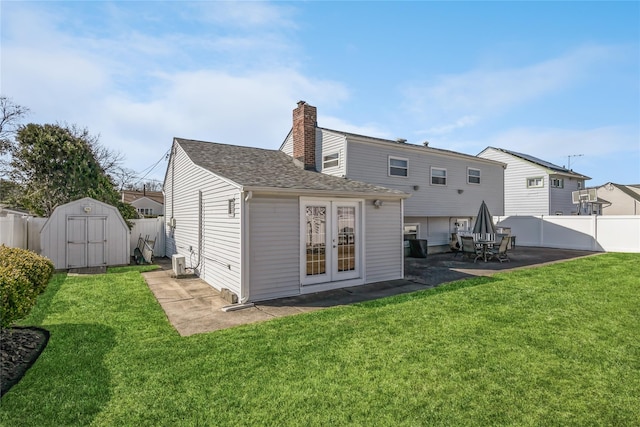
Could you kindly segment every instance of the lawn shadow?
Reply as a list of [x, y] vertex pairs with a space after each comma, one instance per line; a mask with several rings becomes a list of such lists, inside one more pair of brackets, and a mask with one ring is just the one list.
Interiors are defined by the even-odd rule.
[[445, 293], [456, 292], [465, 289], [502, 281], [504, 279], [493, 276], [471, 276], [468, 277], [434, 286], [427, 289], [418, 290], [413, 292], [394, 295], [355, 303], [353, 306], [359, 308], [377, 308], [399, 304], [414, 300], [428, 298]]
[[[109, 401], [111, 396], [111, 375], [104, 363], [104, 358], [116, 345], [114, 329], [102, 325], [94, 324], [61, 324], [47, 326], [50, 334], [48, 345], [37, 361], [17, 385], [3, 397], [3, 404], [7, 412], [16, 407], [16, 414], [20, 413], [20, 406], [40, 407], [40, 411], [31, 415], [29, 422], [35, 425], [89, 425]], [[40, 401], [34, 404], [33, 399], [35, 395]], [[22, 390], [27, 391], [22, 396]], [[29, 396], [28, 403], [25, 396]]]
[[36, 303], [28, 316], [18, 322], [19, 324], [24, 326], [31, 325], [41, 326], [46, 317], [52, 302], [64, 282], [66, 281], [67, 273], [54, 273], [43, 293], [38, 296]]

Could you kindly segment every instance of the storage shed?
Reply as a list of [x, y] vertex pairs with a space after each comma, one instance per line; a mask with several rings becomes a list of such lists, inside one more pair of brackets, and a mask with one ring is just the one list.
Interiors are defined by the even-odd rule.
[[130, 264], [130, 232], [128, 227], [117, 208], [91, 198], [87, 197], [57, 207], [44, 225], [40, 233], [41, 247], [41, 254], [51, 259], [56, 269], [63, 269], [93, 267]]

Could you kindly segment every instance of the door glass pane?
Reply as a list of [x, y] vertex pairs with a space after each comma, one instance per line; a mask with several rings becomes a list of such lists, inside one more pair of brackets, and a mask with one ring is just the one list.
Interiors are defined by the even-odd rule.
[[309, 276], [322, 274], [326, 274], [326, 232], [327, 210], [325, 206], [306, 206], [306, 275]]
[[356, 246], [355, 231], [356, 222], [355, 213], [356, 207], [337, 207], [338, 235], [338, 251], [337, 255], [338, 259], [338, 263], [337, 267], [339, 272], [352, 271], [356, 269]]

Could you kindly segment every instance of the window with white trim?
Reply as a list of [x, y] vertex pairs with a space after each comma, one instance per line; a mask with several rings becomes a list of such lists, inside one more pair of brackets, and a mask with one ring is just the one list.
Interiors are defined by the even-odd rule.
[[235, 199], [229, 199], [228, 202], [228, 216], [231, 217], [235, 217]]
[[467, 182], [470, 184], [480, 184], [481, 180], [481, 171], [478, 169], [471, 168], [467, 168]]
[[577, 188], [578, 190], [582, 189], [582, 183], [583, 185], [582, 181], [578, 181], [577, 184]]
[[543, 177], [533, 177], [531, 178], [527, 178], [527, 188], [540, 188], [544, 186], [544, 181]]
[[443, 185], [443, 186], [447, 184], [447, 170], [442, 168], [431, 167], [431, 184], [434, 185]]
[[408, 177], [408, 159], [393, 157], [389, 156], [388, 161], [388, 176]]
[[564, 179], [560, 178], [551, 178], [550, 181], [550, 186], [554, 188], [564, 188]]
[[323, 156], [323, 169], [340, 166], [339, 165], [339, 153], [337, 152], [335, 153], [334, 153]]
[[413, 240], [418, 238], [419, 234], [419, 224], [405, 224], [404, 227], [404, 240]]

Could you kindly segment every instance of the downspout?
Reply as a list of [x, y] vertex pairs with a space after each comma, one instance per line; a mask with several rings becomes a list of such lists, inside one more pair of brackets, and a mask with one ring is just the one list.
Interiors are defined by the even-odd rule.
[[400, 205], [401, 227], [401, 234], [400, 238], [401, 244], [401, 252], [402, 256], [401, 269], [401, 277], [404, 278], [405, 276], [405, 270], [404, 266], [405, 262], [404, 247], [404, 199], [400, 199], [401, 207]]
[[240, 299], [239, 304], [246, 304], [250, 297], [250, 270], [248, 260], [250, 256], [250, 238], [248, 229], [250, 225], [249, 216], [249, 202], [252, 198], [253, 194], [251, 190], [247, 192], [242, 191], [241, 194], [241, 218], [241, 255], [242, 263], [241, 268]]

